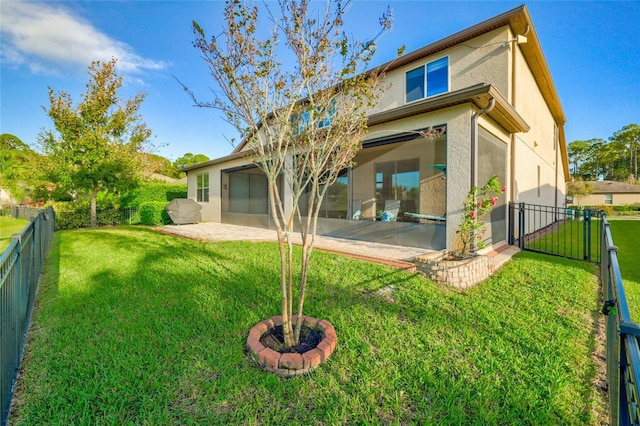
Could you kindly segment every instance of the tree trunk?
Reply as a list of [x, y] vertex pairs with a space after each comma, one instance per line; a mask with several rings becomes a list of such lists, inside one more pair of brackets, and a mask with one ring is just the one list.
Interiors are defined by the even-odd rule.
[[277, 183], [269, 180], [269, 193], [272, 212], [271, 216], [274, 220], [276, 228], [281, 264], [281, 273], [280, 280], [282, 300], [281, 308], [282, 310], [282, 323], [284, 338], [284, 343], [286, 347], [290, 347], [294, 346], [293, 331], [291, 321], [290, 296], [290, 282], [288, 278], [291, 265], [291, 258], [289, 254], [292, 248], [287, 249], [287, 245], [290, 245], [290, 241], [284, 241], [289, 239], [282, 227], [283, 224], [278, 213], [276, 202], [276, 187]]
[[97, 226], [97, 201], [98, 185], [94, 185], [92, 189], [91, 200], [91, 218], [90, 227], [92, 228], [96, 228]]

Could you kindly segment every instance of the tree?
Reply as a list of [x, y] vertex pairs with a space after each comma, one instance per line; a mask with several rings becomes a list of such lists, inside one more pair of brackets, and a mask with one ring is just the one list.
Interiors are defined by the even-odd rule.
[[586, 182], [579, 178], [567, 183], [567, 195], [573, 197], [574, 203], [579, 206], [581, 205], [581, 200], [589, 195], [593, 193], [593, 186], [588, 182]]
[[636, 181], [638, 180], [638, 150], [640, 146], [640, 126], [637, 124], [630, 124], [625, 126], [620, 130], [614, 133], [611, 139], [611, 143], [616, 143], [621, 150], [626, 153], [625, 162], [628, 162], [628, 177]]
[[49, 109], [43, 107], [53, 122], [56, 131], [45, 131], [39, 136], [43, 151], [49, 158], [48, 174], [52, 182], [67, 189], [71, 193], [80, 195], [88, 194], [91, 201], [91, 226], [96, 227], [96, 200], [99, 191], [119, 191], [133, 186], [138, 182], [142, 168], [140, 155], [151, 133], [139, 114], [139, 110], [145, 95], [140, 93], [125, 101], [119, 100], [117, 92], [122, 87], [123, 78], [116, 73], [116, 59], [106, 62], [94, 61], [88, 68], [89, 80], [81, 102], [74, 106], [70, 95], [63, 91], [55, 92], [49, 87]]
[[145, 170], [145, 174], [148, 176], [154, 173], [160, 174], [168, 177], [175, 178], [179, 178], [180, 174], [179, 172], [170, 160], [159, 155], [150, 153], [146, 153], [143, 155]]
[[581, 174], [581, 169], [583, 165], [589, 157], [593, 144], [593, 140], [576, 140], [569, 143], [567, 147], [569, 162], [570, 171], [572, 176], [576, 177]]
[[32, 188], [34, 181], [34, 175], [36, 170], [34, 167], [38, 155], [26, 144], [17, 137], [11, 134], [2, 134], [0, 137], [0, 188], [4, 188], [8, 190], [16, 200], [20, 200], [24, 198]]
[[174, 167], [179, 170], [186, 167], [200, 163], [208, 161], [210, 158], [203, 154], [193, 154], [189, 152], [177, 159], [173, 163]]
[[597, 138], [586, 140], [577, 140], [568, 144], [568, 154], [571, 174], [575, 178], [581, 178], [587, 180], [603, 179], [607, 180], [636, 182], [638, 178], [638, 152], [640, 145], [640, 127], [636, 124], [629, 124], [618, 131], [607, 141]]
[[[282, 295], [282, 314], [285, 345], [290, 348], [299, 342], [310, 258], [313, 248], [319, 210], [326, 193], [341, 171], [350, 166], [366, 130], [366, 114], [377, 102], [381, 93], [381, 72], [362, 72], [375, 54], [375, 38], [368, 42], [351, 42], [341, 30], [345, 10], [349, 3], [327, 3], [325, 11], [312, 18], [310, 0], [279, 0], [280, 19], [270, 15], [276, 26], [268, 37], [258, 38], [258, 8], [239, 1], [229, 2], [224, 10], [225, 23], [221, 34], [208, 39], [200, 25], [194, 21], [195, 46], [199, 50], [221, 94], [211, 102], [202, 102], [186, 87], [196, 106], [218, 108], [243, 136], [246, 156], [263, 171], [267, 179], [272, 218], [276, 227], [281, 264], [280, 287]], [[294, 273], [295, 260], [292, 238], [296, 223], [300, 229], [302, 243], [299, 273]], [[293, 209], [285, 209], [278, 182], [281, 175], [293, 200]], [[288, 68], [277, 58], [282, 41], [296, 66]], [[297, 284], [296, 325], [292, 324], [294, 293], [294, 280]], [[381, 19], [382, 29], [378, 35], [390, 27], [390, 10]]]

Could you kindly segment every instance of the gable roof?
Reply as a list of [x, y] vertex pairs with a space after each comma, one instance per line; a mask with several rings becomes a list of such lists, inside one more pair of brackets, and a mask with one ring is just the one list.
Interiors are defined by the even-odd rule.
[[526, 33], [527, 43], [518, 45], [523, 55], [557, 124], [561, 126], [567, 121], [538, 38], [526, 5], [523, 4], [517, 7], [463, 30], [381, 65], [378, 70], [386, 69], [390, 71], [462, 43], [489, 32], [507, 25], [511, 28], [512, 32], [517, 35]]
[[[526, 5], [524, 4], [472, 26], [376, 67], [376, 71], [386, 70], [388, 72], [472, 39], [494, 30], [508, 25], [514, 34], [522, 34], [526, 32], [527, 42], [519, 46], [526, 61], [560, 131], [561, 151], [565, 166], [565, 178], [569, 179], [568, 162], [563, 126], [566, 119], [545, 58], [534, 27]], [[527, 132], [530, 128], [515, 111], [506, 100], [498, 103], [498, 110], [489, 115], [509, 132]], [[369, 126], [379, 123], [379, 119], [385, 116], [391, 116], [403, 113], [405, 107], [400, 107], [398, 111], [391, 111], [374, 114], [369, 117]], [[473, 102], [479, 108], [484, 108], [488, 104], [488, 100], [481, 105], [477, 98], [473, 99], [458, 100], [457, 103]], [[245, 138], [231, 153], [239, 153], [245, 146], [247, 141]], [[492, 94], [499, 92], [493, 87]], [[440, 101], [444, 100], [446, 96], [441, 97]], [[477, 87], [473, 86], [463, 91]], [[431, 106], [435, 106], [435, 99]], [[505, 99], [503, 95], [499, 98]]]
[[592, 181], [588, 182], [592, 186], [594, 194], [615, 193], [640, 193], [640, 185], [636, 185], [625, 183], [627, 182], [608, 181]]

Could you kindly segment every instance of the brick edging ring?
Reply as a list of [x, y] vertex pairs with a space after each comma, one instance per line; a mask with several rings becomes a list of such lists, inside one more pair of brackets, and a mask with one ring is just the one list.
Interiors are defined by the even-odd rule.
[[[290, 377], [308, 373], [327, 360], [336, 348], [337, 336], [334, 327], [326, 320], [321, 320], [307, 316], [303, 316], [303, 325], [321, 332], [324, 336], [317, 347], [302, 354], [296, 353], [280, 353], [262, 345], [260, 339], [264, 333], [273, 328], [282, 324], [282, 316], [278, 315], [260, 322], [250, 330], [247, 340], [247, 348], [250, 354], [256, 358], [268, 371], [282, 377]], [[297, 316], [293, 315], [291, 321], [295, 323]]]

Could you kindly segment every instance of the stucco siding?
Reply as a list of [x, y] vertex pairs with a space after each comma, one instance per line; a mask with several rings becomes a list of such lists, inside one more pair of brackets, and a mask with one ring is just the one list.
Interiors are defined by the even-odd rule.
[[[612, 193], [612, 205], [618, 205], [633, 204], [640, 203], [640, 193]], [[580, 205], [591, 206], [596, 206], [605, 205], [605, 194], [592, 194], [588, 196], [576, 201], [579, 201]]]
[[386, 75], [383, 84], [384, 92], [377, 107], [370, 112], [377, 113], [405, 105], [406, 72], [444, 57], [449, 57], [449, 92], [469, 87], [479, 83], [487, 83], [491, 84], [507, 97], [509, 87], [509, 57], [508, 48], [502, 47], [502, 43], [508, 40], [509, 34], [507, 27], [503, 27], [473, 39], [464, 44], [453, 47], [402, 67], [393, 70]]
[[563, 193], [556, 190], [556, 179], [562, 179], [559, 183], [564, 185], [563, 176], [557, 168], [546, 159], [540, 156], [538, 152], [524, 141], [522, 135], [518, 134], [515, 138], [515, 170], [513, 170], [514, 176], [514, 201], [532, 204], [550, 206], [555, 206], [557, 202], [559, 207], [563, 206], [564, 197]]
[[538, 156], [551, 165], [555, 165], [557, 148], [554, 137], [554, 119], [548, 106], [522, 54], [516, 44], [513, 53], [516, 57], [515, 64], [515, 92], [511, 95], [515, 97], [515, 108], [531, 128], [527, 133], [518, 134], [523, 142], [528, 145]]

